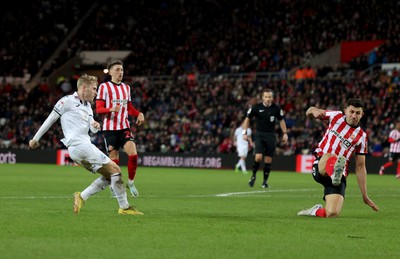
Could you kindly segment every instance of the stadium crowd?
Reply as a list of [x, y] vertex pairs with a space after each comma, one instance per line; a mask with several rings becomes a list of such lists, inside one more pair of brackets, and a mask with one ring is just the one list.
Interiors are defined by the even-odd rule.
[[[86, 11], [92, 11], [50, 66], [46, 67], [42, 76], [47, 76], [67, 60], [83, 50], [132, 50], [132, 54], [125, 62], [125, 75], [130, 76], [170, 75], [174, 77], [157, 85], [144, 81], [127, 81], [133, 88], [134, 105], [146, 115], [146, 125], [136, 129], [136, 141], [139, 152], [172, 152], [233, 153], [232, 132], [243, 119], [246, 111], [251, 105], [260, 100], [257, 95], [262, 88], [269, 87], [275, 91], [275, 100], [285, 110], [285, 119], [289, 129], [289, 145], [278, 147], [279, 154], [310, 153], [323, 131], [323, 126], [320, 122], [310, 121], [305, 116], [305, 109], [311, 105], [329, 108], [340, 108], [349, 97], [357, 96], [363, 99], [367, 105], [362, 123], [369, 136], [371, 153], [381, 155], [387, 145], [387, 134], [395, 119], [400, 118], [399, 95], [399, 75], [397, 70], [361, 76], [358, 72], [379, 63], [400, 62], [398, 1], [286, 1], [206, 1], [198, 5], [190, 1], [120, 1], [118, 5], [100, 1], [94, 5], [79, 1], [56, 1], [56, 5], [45, 1], [34, 0], [29, 3], [32, 8], [28, 11], [13, 6], [2, 19], [1, 31], [7, 32], [0, 46], [0, 76], [20, 76], [25, 73], [36, 74], [53, 52], [76, 26]], [[72, 78], [69, 87], [51, 86], [41, 83], [29, 91], [22, 86], [0, 81], [0, 148], [28, 148], [27, 143], [51, 110], [57, 99], [74, 90], [74, 82]], [[271, 80], [255, 76], [255, 72], [281, 72], [284, 76], [292, 69], [304, 64], [314, 56], [345, 40], [385, 39], [383, 46], [350, 62], [347, 66], [357, 72], [354, 77], [324, 78], [333, 67], [329, 66], [315, 67], [315, 78], [296, 80], [283, 77]], [[54, 126], [43, 139], [42, 149], [63, 148], [60, 140], [62, 133], [59, 124]], [[99, 147], [104, 148], [101, 135], [94, 135], [93, 140]], [[229, 77], [228, 73], [245, 73], [242, 78]], [[201, 79], [196, 76], [202, 74], [210, 75]], [[187, 75], [197, 75], [189, 81]], [[49, 24], [55, 27], [47, 30]], [[16, 24], [13, 30], [7, 29]]]
[[372, 59], [361, 58], [351, 63], [355, 68], [365, 69], [369, 62], [378, 63], [395, 61], [399, 59], [398, 55], [392, 56], [399, 48], [400, 18], [396, 11], [399, 7], [399, 2], [390, 0], [374, 1], [331, 0], [327, 1], [308, 0], [298, 1], [232, 1], [228, 0], [195, 2], [178, 0], [140, 1], [121, 0], [116, 4], [105, 1], [97, 1], [93, 4], [75, 0], [68, 1], [64, 0], [50, 1], [33, 0], [23, 9], [10, 3], [0, 25], [0, 29], [5, 33], [4, 40], [0, 44], [0, 76], [16, 76], [26, 73], [34, 76], [54, 51], [60, 46], [59, 55], [49, 64], [45, 66], [42, 76], [46, 76], [83, 50], [131, 50], [133, 54], [126, 61], [126, 68], [131, 74], [147, 76], [154, 75], [178, 75], [190, 72], [205, 74], [216, 74], [236, 72], [256, 72], [287, 71], [304, 64], [312, 57], [343, 41], [386, 39], [386, 47]]
[[[324, 125], [319, 122], [307, 120], [304, 110], [310, 106], [314, 106], [340, 109], [346, 100], [353, 96], [358, 96], [366, 102], [365, 115], [361, 123], [369, 135], [371, 152], [379, 155], [387, 145], [387, 136], [393, 122], [400, 117], [399, 96], [399, 73], [395, 71], [390, 73], [383, 72], [377, 77], [365, 77], [350, 79], [328, 79], [318, 78], [314, 80], [277, 80], [271, 81], [249, 77], [240, 79], [217, 76], [202, 81], [190, 82], [185, 79], [174, 81], [168, 81], [163, 85], [154, 85], [136, 82], [132, 84], [134, 105], [146, 114], [147, 120], [145, 127], [138, 127], [135, 134], [139, 152], [168, 152], [233, 153], [232, 132], [243, 119], [247, 109], [260, 100], [257, 95], [263, 87], [274, 88], [276, 102], [280, 104], [285, 112], [285, 118], [289, 131], [290, 145], [279, 147], [279, 154], [288, 154], [309, 153], [323, 132]], [[26, 144], [51, 110], [57, 99], [65, 94], [62, 90], [51, 91], [46, 85], [39, 85], [28, 93], [22, 86], [12, 87], [1, 85], [0, 146], [4, 148], [27, 148]], [[43, 139], [42, 149], [63, 148], [59, 140], [63, 136], [60, 127], [55, 125]], [[98, 146], [103, 148], [101, 135], [94, 135], [93, 140]]]

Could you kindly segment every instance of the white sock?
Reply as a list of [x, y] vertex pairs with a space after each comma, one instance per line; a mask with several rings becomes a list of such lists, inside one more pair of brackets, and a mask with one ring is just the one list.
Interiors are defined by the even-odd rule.
[[130, 206], [128, 202], [127, 197], [126, 191], [123, 184], [122, 177], [121, 173], [116, 173], [111, 175], [111, 185], [114, 192], [118, 201], [119, 205], [119, 207], [123, 209], [127, 209]]
[[93, 181], [91, 185], [81, 192], [81, 196], [84, 201], [85, 199], [85, 201], [95, 194], [105, 189], [110, 183], [104, 176], [102, 176]]
[[240, 160], [240, 165], [243, 172], [248, 170], [246, 170], [246, 165], [244, 160]]
[[134, 182], [134, 180], [128, 179], [128, 183], [131, 184], [135, 183]]

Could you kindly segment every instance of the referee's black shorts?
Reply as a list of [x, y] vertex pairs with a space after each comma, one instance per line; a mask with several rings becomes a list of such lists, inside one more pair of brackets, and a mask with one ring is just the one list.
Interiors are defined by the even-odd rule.
[[276, 143], [276, 135], [275, 133], [265, 132], [256, 132], [255, 137], [255, 152], [256, 154], [260, 154], [260, 153], [266, 156], [272, 157], [275, 155]]

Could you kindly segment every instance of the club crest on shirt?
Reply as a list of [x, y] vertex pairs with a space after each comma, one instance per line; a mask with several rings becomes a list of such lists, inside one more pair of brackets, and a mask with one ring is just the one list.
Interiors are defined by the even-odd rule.
[[274, 122], [275, 118], [275, 116], [270, 116], [270, 121], [273, 122]]

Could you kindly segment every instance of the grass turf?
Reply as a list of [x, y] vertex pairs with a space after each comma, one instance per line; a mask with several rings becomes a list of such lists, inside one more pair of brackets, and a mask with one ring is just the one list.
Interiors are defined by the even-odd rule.
[[[0, 165], [0, 258], [234, 258], [353, 258], [357, 257], [370, 258], [397, 258], [400, 252], [397, 240], [400, 205], [398, 199], [400, 182], [392, 175], [368, 175], [368, 190], [370, 198], [382, 209], [376, 213], [362, 202], [355, 175], [349, 175], [345, 204], [340, 218], [332, 219], [300, 217], [295, 214], [300, 210], [322, 202], [322, 186], [315, 183], [310, 174], [298, 174], [291, 172], [272, 172], [270, 178], [270, 189], [260, 189], [262, 175], [260, 171], [254, 188], [250, 188], [247, 183], [250, 176], [228, 170], [153, 168], [139, 168], [136, 183], [140, 198], [129, 198], [130, 202], [146, 215], [140, 216], [117, 215], [118, 204], [107, 189], [88, 200], [79, 215], [72, 214], [73, 192], [82, 190], [98, 176], [89, 173], [80, 167], [24, 164], [11, 165]], [[122, 168], [126, 180], [126, 168]]]

